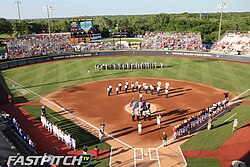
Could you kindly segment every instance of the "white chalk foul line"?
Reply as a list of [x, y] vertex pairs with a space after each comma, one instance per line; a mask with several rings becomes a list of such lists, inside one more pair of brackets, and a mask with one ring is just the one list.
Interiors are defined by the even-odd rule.
[[[174, 139], [174, 137], [173, 137], [167, 141], [167, 144], [170, 144]], [[164, 144], [162, 144], [160, 145], [155, 149], [158, 149], [164, 146]]]
[[[30, 92], [44, 100], [60, 109], [61, 110], [74, 117], [88, 125], [93, 128], [99, 131], [99, 128], [98, 128], [86, 121], [72, 113], [71, 113], [63, 108], [57, 104], [40, 95], [33, 91], [29, 89], [24, 87], [24, 86], [9, 78], [5, 76], [5, 78], [16, 84], [17, 84]], [[124, 142], [120, 140], [105, 132], [106, 135], [115, 140], [128, 147], [129, 148], [133, 148], [133, 147]]]
[[185, 165], [184, 167], [188, 166], [187, 165], [187, 163], [182, 151], [180, 147], [181, 146], [178, 146], [179, 150], [184, 161]]
[[250, 89], [249, 89], [245, 91], [236, 97], [231, 100], [231, 102], [236, 100], [241, 96], [249, 91], [250, 91]]
[[113, 147], [111, 145], [110, 156], [109, 167], [112, 167], [112, 164], [111, 166], [112, 162], [112, 151]]
[[54, 118], [58, 121], [61, 121], [59, 119], [52, 115], [48, 113], [48, 115], [49, 115]]
[[[224, 109], [224, 110], [214, 117], [211, 119], [214, 120], [221, 115], [225, 113], [223, 112], [227, 112], [227, 109]], [[195, 130], [198, 131], [208, 124], [208, 122], [206, 122], [198, 128]]]
[[224, 121], [225, 122], [226, 122], [230, 119], [238, 113], [236, 113], [234, 114]]
[[161, 167], [160, 160], [159, 156], [158, 149], [156, 149], [156, 153], [158, 162], [158, 166]]

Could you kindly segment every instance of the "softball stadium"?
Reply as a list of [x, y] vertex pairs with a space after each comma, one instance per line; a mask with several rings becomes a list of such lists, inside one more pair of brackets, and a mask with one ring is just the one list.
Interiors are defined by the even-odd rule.
[[[1, 98], [7, 100], [8, 92], [14, 97], [14, 102], [1, 105], [1, 109], [16, 118], [22, 128], [35, 141], [37, 154], [46, 152], [52, 154], [72, 155], [81, 153], [83, 145], [87, 145], [91, 151], [96, 145], [100, 150], [101, 161], [92, 161], [90, 165], [103, 166], [182, 166], [188, 165], [193, 166], [229, 166], [233, 160], [242, 160], [249, 163], [249, 139], [248, 134], [249, 114], [249, 63], [237, 62], [214, 59], [166, 55], [156, 52], [143, 53], [137, 52], [126, 53], [104, 52], [107, 56], [96, 56], [100, 52], [96, 52], [91, 56], [80, 58], [41, 63], [3, 70], [1, 72]], [[160, 96], [143, 93], [145, 101], [152, 104], [152, 118], [148, 121], [141, 120], [143, 126], [142, 135], [138, 136], [137, 129], [138, 121], [132, 122], [131, 115], [126, 108], [132, 98], [139, 102], [139, 93], [129, 91], [125, 94], [122, 90], [117, 96], [114, 90], [111, 96], [107, 96], [106, 88], [111, 84], [115, 86], [120, 82], [124, 85], [126, 81], [132, 83], [136, 81], [150, 83], [157, 86], [157, 82], [169, 83], [169, 95], [166, 99], [164, 93]], [[173, 139], [173, 127], [199, 112], [203, 109], [224, 98], [224, 92], [228, 92], [231, 101], [228, 106], [215, 116], [212, 130], [206, 130], [206, 122], [192, 129], [192, 135], [184, 135], [177, 139]], [[76, 151], [71, 149], [45, 130], [40, 121], [41, 105], [45, 105], [47, 109], [47, 119], [69, 133], [76, 139]], [[162, 63], [163, 67], [153, 69], [95, 70], [95, 64], [111, 64], [141, 62], [145, 61]], [[98, 142], [98, 131], [101, 123], [105, 124], [105, 131], [104, 142]], [[239, 121], [238, 130], [232, 133], [232, 122], [236, 117]], [[163, 148], [161, 137], [163, 131], [167, 132], [167, 146]], [[155, 116], [160, 113], [162, 117], [161, 128], [157, 127]], [[30, 60], [26, 57], [25, 61]], [[14, 62], [10, 60], [8, 63]]]
[[[93, 18], [71, 18], [69, 22], [68, 32], [51, 33], [49, 28], [48, 33], [19, 35], [0, 42], [5, 44], [0, 60], [0, 166], [23, 166], [14, 161], [8, 164], [10, 156], [72, 156], [91, 155], [91, 160], [78, 166], [99, 167], [203, 167], [209, 167], [250, 166], [250, 36], [250, 32], [224, 32], [219, 41], [209, 46], [202, 43], [202, 33], [193, 32], [147, 31], [134, 37], [126, 30], [115, 33], [110, 31], [110, 36], [104, 39], [101, 33], [96, 34]], [[66, 166], [64, 161], [57, 164], [48, 162], [42, 166]], [[48, 7], [48, 24], [50, 24], [49, 11]], [[77, 166], [73, 163], [67, 166]]]

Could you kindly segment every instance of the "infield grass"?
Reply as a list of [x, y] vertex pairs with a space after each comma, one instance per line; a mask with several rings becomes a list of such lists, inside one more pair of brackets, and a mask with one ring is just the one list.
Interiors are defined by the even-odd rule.
[[[233, 122], [236, 117], [238, 120], [238, 128], [239, 128], [247, 123], [250, 117], [249, 105], [239, 105], [232, 110], [221, 117], [217, 120], [213, 122], [213, 126], [212, 130], [208, 131], [209, 130], [204, 130], [200, 132], [196, 135], [194, 136], [183, 144], [181, 146], [182, 150], [215, 150], [217, 149], [231, 137], [235, 132], [232, 132]], [[230, 117], [233, 115], [234, 115], [231, 119]], [[237, 113], [236, 115], [233, 114]], [[226, 119], [230, 118], [229, 120]]]
[[221, 166], [219, 162], [216, 158], [188, 158], [187, 161], [188, 164], [187, 167], [219, 167]]
[[[241, 63], [232, 62], [228, 62], [217, 60], [195, 59], [152, 56], [115, 56], [113, 57], [103, 57], [92, 59], [82, 59], [62, 61], [38, 64], [6, 70], [2, 72], [5, 79], [10, 90], [15, 96], [23, 96], [31, 101], [38, 101], [40, 98], [31, 93], [23, 94], [19, 87], [11, 81], [7, 79], [7, 77], [17, 82], [40, 95], [44, 96], [57, 90], [78, 84], [92, 81], [116, 78], [135, 77], [144, 77], [165, 78], [183, 80], [204, 84], [229, 91], [237, 95], [250, 88], [250, 65]], [[136, 70], [108, 70], [98, 71], [94, 70], [95, 64], [145, 62], [157, 62], [158, 64], [162, 61], [165, 68]], [[90, 75], [87, 73], [87, 69], [91, 69]]]

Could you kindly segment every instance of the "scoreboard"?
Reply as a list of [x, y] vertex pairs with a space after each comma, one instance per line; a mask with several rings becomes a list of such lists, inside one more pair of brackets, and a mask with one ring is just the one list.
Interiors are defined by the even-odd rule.
[[92, 25], [93, 27], [92, 23], [93, 21], [92, 19], [76, 18], [75, 19], [71, 19], [70, 22], [70, 26], [71, 38], [89, 38], [91, 36], [92, 32]]

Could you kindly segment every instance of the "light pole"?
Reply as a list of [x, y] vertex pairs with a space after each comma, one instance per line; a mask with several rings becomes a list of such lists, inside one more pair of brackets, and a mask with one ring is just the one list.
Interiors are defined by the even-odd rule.
[[21, 14], [20, 13], [20, 5], [23, 3], [19, 0], [16, 0], [15, 2], [17, 5], [18, 14], [19, 20], [19, 27], [20, 25], [21, 24], [21, 36], [23, 33], [23, 23], [21, 23]]
[[20, 9], [20, 4], [21, 4], [23, 3], [19, 0], [16, 0], [15, 2], [17, 5], [18, 14], [19, 20], [19, 24], [21, 22], [21, 18]]
[[50, 13], [54, 10], [53, 7], [54, 6], [50, 6], [46, 5], [48, 6], [43, 7], [44, 12], [46, 12], [48, 17], [48, 25], [49, 39], [51, 35], [51, 31], [50, 27], [51, 29], [50, 20]]
[[221, 29], [222, 21], [222, 17], [223, 9], [227, 8], [227, 3], [225, 2], [221, 2], [223, 3], [219, 3], [217, 7], [219, 9], [221, 9], [220, 22], [219, 27], [218, 40], [219, 41], [220, 41]]

